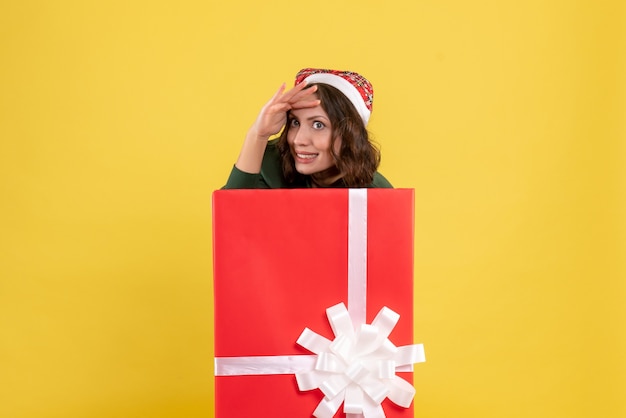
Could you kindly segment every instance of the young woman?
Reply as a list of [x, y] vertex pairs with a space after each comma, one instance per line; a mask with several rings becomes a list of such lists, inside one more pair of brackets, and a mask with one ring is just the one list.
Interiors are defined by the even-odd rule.
[[[368, 187], [391, 188], [392, 186], [377, 170], [380, 160], [380, 152], [370, 141], [366, 128], [372, 108], [373, 92], [371, 84], [362, 76], [353, 72], [306, 68], [296, 74], [295, 87], [286, 92], [284, 84], [263, 108], [247, 134], [239, 157], [228, 179], [225, 189], [254, 188]], [[269, 139], [282, 131], [277, 139]]]

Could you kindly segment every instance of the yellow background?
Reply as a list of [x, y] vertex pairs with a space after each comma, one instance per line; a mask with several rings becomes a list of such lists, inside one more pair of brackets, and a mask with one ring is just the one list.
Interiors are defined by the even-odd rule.
[[626, 11], [623, 0], [560, 0], [500, 1], [493, 0], [341, 1], [60, 1], [2, 1], [0, 16], [0, 418], [109, 417], [212, 417], [212, 309], [211, 192], [223, 185], [246, 132], [263, 103], [303, 66], [359, 70], [373, 82], [376, 94], [370, 128], [383, 151], [382, 171], [395, 186], [416, 189], [415, 342], [424, 342], [429, 362], [416, 367], [416, 415], [423, 418], [580, 417], [625, 418], [626, 381]]

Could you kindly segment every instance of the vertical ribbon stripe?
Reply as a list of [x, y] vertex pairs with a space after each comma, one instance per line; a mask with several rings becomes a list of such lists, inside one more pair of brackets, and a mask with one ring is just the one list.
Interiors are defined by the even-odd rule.
[[366, 322], [367, 290], [367, 189], [349, 189], [348, 218], [348, 310], [354, 326], [358, 327]]

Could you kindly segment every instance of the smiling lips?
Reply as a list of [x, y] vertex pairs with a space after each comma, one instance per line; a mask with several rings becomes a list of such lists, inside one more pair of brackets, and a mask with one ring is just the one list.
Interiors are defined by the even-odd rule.
[[301, 162], [306, 163], [310, 162], [316, 157], [320, 154], [316, 153], [298, 152], [297, 152], [295, 152], [298, 161]]

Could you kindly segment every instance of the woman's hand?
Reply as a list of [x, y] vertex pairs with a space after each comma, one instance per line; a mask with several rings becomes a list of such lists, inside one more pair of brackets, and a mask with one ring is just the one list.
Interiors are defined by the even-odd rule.
[[320, 100], [314, 99], [312, 95], [317, 91], [317, 85], [306, 89], [307, 83], [304, 81], [285, 93], [285, 85], [284, 83], [271, 99], [261, 110], [256, 120], [248, 132], [245, 139], [238, 159], [235, 165], [239, 170], [248, 173], [260, 173], [263, 157], [269, 138], [273, 135], [279, 133], [286, 123], [288, 110], [314, 107], [320, 105]]
[[271, 136], [279, 133], [286, 123], [288, 110], [314, 107], [320, 105], [320, 100], [312, 98], [317, 90], [317, 85], [306, 89], [307, 83], [303, 82], [297, 85], [293, 88], [285, 93], [285, 84], [283, 83], [279, 89], [270, 100], [264, 105], [259, 114], [251, 129], [252, 133], [259, 139], [268, 140]]

